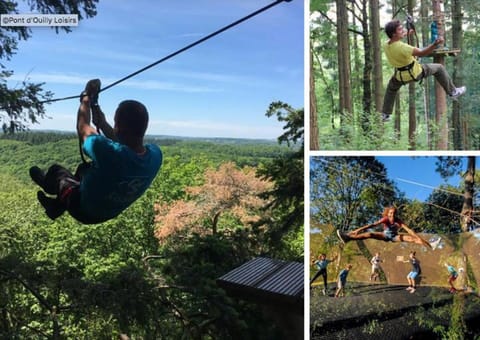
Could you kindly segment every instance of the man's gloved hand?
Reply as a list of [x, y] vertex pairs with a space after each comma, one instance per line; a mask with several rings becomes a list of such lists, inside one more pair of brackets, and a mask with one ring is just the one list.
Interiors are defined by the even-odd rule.
[[81, 103], [83, 99], [86, 96], [88, 96], [90, 104], [92, 107], [96, 105], [98, 105], [98, 95], [100, 91], [101, 85], [101, 81], [98, 79], [93, 79], [88, 81], [85, 87], [85, 90], [81, 93], [80, 98]]

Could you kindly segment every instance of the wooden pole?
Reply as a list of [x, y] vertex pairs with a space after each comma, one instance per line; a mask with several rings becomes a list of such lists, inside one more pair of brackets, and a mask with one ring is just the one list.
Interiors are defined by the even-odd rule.
[[[435, 81], [436, 109], [436, 123], [439, 129], [439, 134], [437, 142], [437, 150], [448, 150], [448, 121], [447, 114], [446, 95], [445, 91], [437, 81]], [[433, 19], [437, 22], [438, 36], [441, 36], [445, 38], [444, 15], [443, 8], [443, 0], [432, 0], [433, 10]], [[432, 62], [441, 64], [445, 66], [445, 54], [435, 54]], [[438, 47], [443, 48], [443, 44]]]

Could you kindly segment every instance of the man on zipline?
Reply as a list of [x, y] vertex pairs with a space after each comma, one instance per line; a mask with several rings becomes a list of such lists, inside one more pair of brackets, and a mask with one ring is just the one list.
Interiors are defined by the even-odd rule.
[[[407, 242], [414, 243], [425, 246], [434, 250], [440, 241], [440, 239], [431, 244], [419, 236], [412, 230], [401, 220], [396, 215], [397, 211], [395, 207], [389, 207], [384, 209], [381, 219], [377, 221], [347, 233], [342, 233], [337, 229], [337, 234], [340, 240], [344, 244], [352, 240], [360, 240], [372, 238], [374, 239], [393, 242]], [[365, 232], [364, 230], [383, 224], [383, 232]], [[408, 233], [399, 233], [399, 229], [404, 229]]]
[[395, 71], [389, 82], [385, 93], [382, 114], [382, 119], [384, 122], [389, 121], [393, 108], [397, 92], [403, 85], [415, 81], [419, 81], [426, 77], [433, 75], [453, 101], [466, 92], [466, 86], [456, 88], [444, 66], [436, 63], [420, 64], [415, 57], [421, 57], [430, 55], [444, 40], [443, 37], [438, 37], [432, 44], [425, 48], [421, 49], [407, 44], [401, 41], [406, 35], [410, 33], [405, 30], [399, 20], [394, 20], [387, 23], [385, 27], [385, 32], [390, 40], [384, 44], [384, 50], [387, 58], [390, 64], [395, 67]]
[[[49, 217], [53, 220], [60, 216], [67, 210], [74, 218], [83, 223], [88, 224], [100, 223], [116, 217], [142, 195], [150, 185], [158, 172], [162, 163], [162, 153], [158, 146], [151, 144], [143, 144], [144, 135], [148, 125], [148, 113], [144, 105], [137, 101], [127, 100], [120, 103], [115, 113], [113, 129], [107, 122], [103, 113], [97, 103], [101, 83], [97, 78], [89, 81], [80, 97], [80, 105], [77, 116], [77, 133], [82, 144], [83, 151], [91, 158], [92, 162], [74, 175], [68, 170], [57, 164], [52, 165], [45, 174], [38, 166], [30, 167], [30, 175], [33, 181], [44, 190], [37, 193], [37, 197]], [[95, 129], [90, 125], [92, 113], [94, 123], [106, 136], [99, 135]], [[55, 198], [48, 197], [45, 193], [55, 196]]]

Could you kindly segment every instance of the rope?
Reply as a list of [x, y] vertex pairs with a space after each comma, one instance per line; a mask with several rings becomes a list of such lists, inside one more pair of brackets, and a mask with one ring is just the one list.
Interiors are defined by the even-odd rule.
[[[250, 19], [255, 16], [283, 2], [290, 2], [293, 0], [278, 0], [244, 17], [202, 38], [172, 53], [122, 78], [114, 82], [103, 88], [99, 92], [104, 91], [151, 68], [173, 57], [190, 49], [195, 46], [200, 44], [229, 29], [234, 27], [245, 21]], [[41, 104], [45, 103], [54, 102], [78, 98], [78, 95], [60, 98], [52, 99], [40, 102]]]

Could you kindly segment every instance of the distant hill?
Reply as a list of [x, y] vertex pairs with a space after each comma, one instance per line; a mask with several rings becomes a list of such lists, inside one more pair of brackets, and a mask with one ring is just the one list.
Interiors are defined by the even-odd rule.
[[[164, 135], [146, 135], [145, 138], [147, 142], [151, 142], [162, 145], [170, 145], [180, 141], [207, 142], [216, 144], [251, 145], [268, 145], [277, 144], [276, 139], [258, 139], [238, 138], [216, 137], [192, 137]], [[0, 134], [0, 139], [20, 140], [35, 143], [41, 143], [61, 140], [65, 139], [76, 138], [76, 132], [71, 131], [51, 130], [29, 130], [31, 131], [19, 132], [12, 134]]]
[[[239, 166], [251, 166], [256, 167], [277, 158], [290, 155], [299, 149], [280, 145], [274, 141], [225, 138], [199, 138], [164, 136], [148, 136], [145, 142], [159, 145], [163, 151], [166, 163], [172, 157], [178, 157], [183, 163], [199, 157], [207, 159], [213, 164], [219, 164], [229, 161], [235, 162]], [[36, 165], [46, 167], [54, 163], [59, 163], [72, 170], [81, 162], [78, 139], [77, 134], [54, 131], [29, 131], [6, 135], [0, 135], [0, 173], [10, 174], [24, 181], [29, 181], [28, 174], [29, 167]]]

